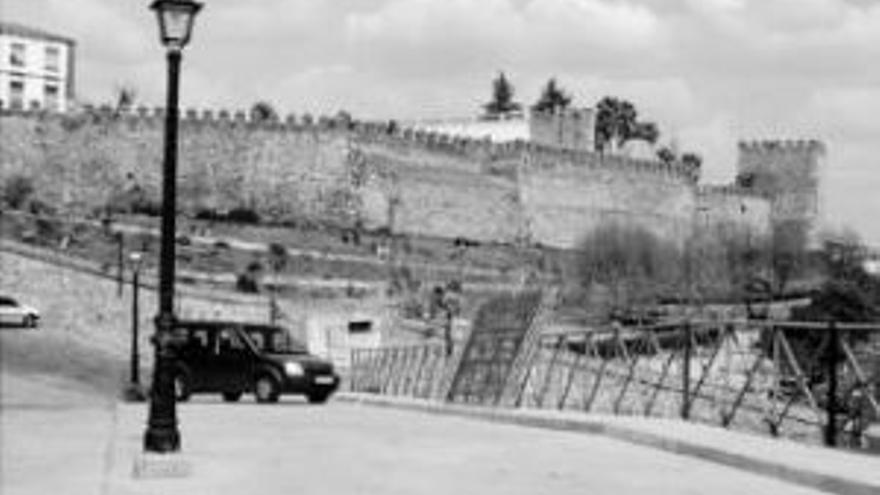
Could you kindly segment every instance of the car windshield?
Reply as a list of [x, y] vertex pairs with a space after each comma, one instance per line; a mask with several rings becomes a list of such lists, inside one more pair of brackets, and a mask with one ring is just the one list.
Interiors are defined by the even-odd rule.
[[245, 332], [255, 347], [262, 352], [286, 354], [303, 354], [307, 353], [307, 349], [305, 345], [292, 337], [287, 330], [280, 328], [262, 328], [260, 329], [247, 329]]

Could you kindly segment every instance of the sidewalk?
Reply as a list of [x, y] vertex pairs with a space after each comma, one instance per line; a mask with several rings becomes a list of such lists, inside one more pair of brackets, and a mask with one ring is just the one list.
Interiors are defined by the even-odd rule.
[[[214, 397], [201, 397], [178, 408], [183, 452], [160, 457], [169, 472], [183, 466], [187, 476], [146, 478], [134, 477], [134, 466], [144, 458], [141, 445], [147, 414], [146, 404], [125, 404], [77, 390], [66, 382], [47, 376], [18, 376], [7, 373], [0, 376], [2, 399], [0, 461], [3, 475], [0, 488], [4, 495], [40, 495], [48, 493], [117, 495], [176, 494], [368, 494], [435, 495], [451, 493], [479, 493], [483, 495], [615, 493], [620, 494], [666, 494], [693, 493], [769, 495], [819, 495], [821, 489], [835, 493], [858, 494], [879, 493], [880, 460], [684, 424], [643, 422], [542, 411], [494, 411], [340, 394], [326, 406], [314, 406], [293, 398], [271, 406], [255, 404], [248, 396], [237, 404], [227, 404]], [[732, 463], [717, 458], [718, 451], [759, 464], [798, 465], [798, 473], [811, 472], [814, 480], [800, 479]]]
[[587, 414], [576, 411], [525, 409], [495, 409], [454, 404], [441, 404], [420, 399], [380, 396], [368, 394], [341, 393], [337, 399], [357, 403], [480, 419], [488, 421], [575, 432], [598, 434], [631, 443], [710, 461], [832, 493], [880, 495], [880, 456], [855, 453], [729, 430], [718, 427], [673, 419]]

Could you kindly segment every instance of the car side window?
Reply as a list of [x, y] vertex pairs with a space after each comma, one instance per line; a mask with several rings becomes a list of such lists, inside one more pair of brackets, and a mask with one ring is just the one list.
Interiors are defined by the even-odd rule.
[[244, 344], [237, 336], [233, 328], [224, 328], [218, 331], [215, 349], [216, 354], [220, 355], [244, 350]]
[[248, 336], [251, 340], [256, 348], [260, 350], [266, 350], [265, 337], [263, 333], [259, 331], [248, 331]]
[[209, 336], [207, 330], [196, 330], [191, 333], [189, 343], [190, 341], [190, 346], [199, 350], [209, 350]]

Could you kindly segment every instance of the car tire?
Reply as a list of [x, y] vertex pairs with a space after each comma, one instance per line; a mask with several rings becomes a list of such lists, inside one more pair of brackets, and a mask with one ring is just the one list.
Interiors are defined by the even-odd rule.
[[176, 402], [184, 402], [188, 401], [191, 395], [191, 390], [188, 378], [185, 373], [179, 373], [174, 376], [173, 382], [173, 386]]
[[254, 387], [254, 393], [257, 403], [273, 403], [278, 401], [280, 391], [280, 387], [278, 381], [270, 375], [261, 375], [255, 380]]
[[239, 401], [242, 396], [242, 391], [228, 391], [222, 393], [223, 400], [226, 402], [235, 402]]
[[312, 404], [321, 404], [326, 403], [329, 397], [329, 394], [323, 393], [318, 393], [314, 394], [309, 394], [307, 397], [308, 402]]
[[36, 328], [37, 326], [37, 319], [32, 315], [28, 315], [23, 318], [23, 322], [22, 323], [24, 328]]

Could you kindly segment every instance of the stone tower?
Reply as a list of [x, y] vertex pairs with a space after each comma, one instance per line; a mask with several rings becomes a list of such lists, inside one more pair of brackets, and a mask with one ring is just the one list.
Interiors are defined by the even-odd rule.
[[529, 121], [529, 133], [531, 142], [549, 147], [575, 150], [594, 151], [595, 115], [595, 110], [591, 108], [582, 108], [580, 109], [564, 109], [557, 111], [541, 111], [531, 110]]
[[774, 227], [799, 225], [804, 228], [810, 243], [815, 242], [817, 231], [820, 227], [823, 211], [822, 179], [826, 151], [824, 144], [817, 140], [797, 141], [768, 141], [740, 142], [737, 181], [738, 186], [766, 197], [770, 200], [770, 210], [771, 222]]

